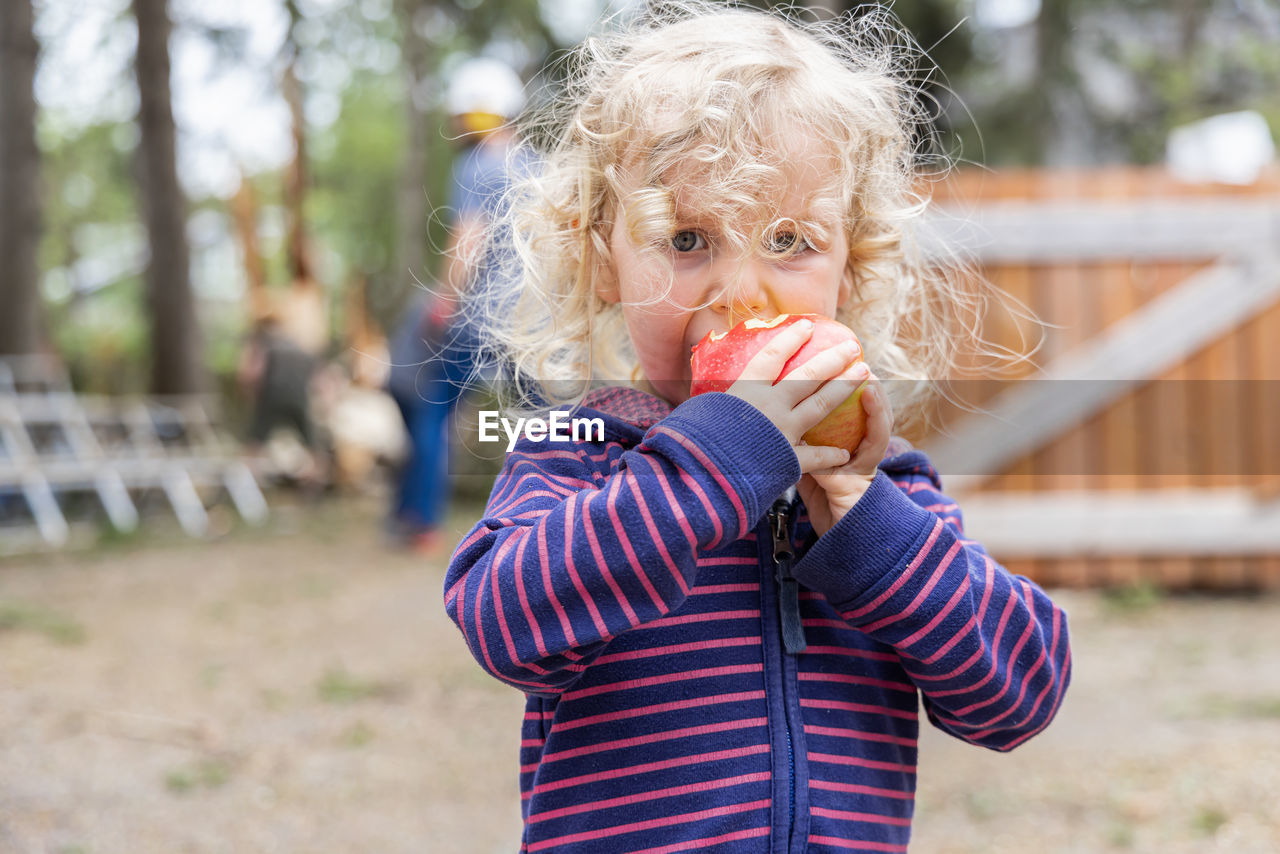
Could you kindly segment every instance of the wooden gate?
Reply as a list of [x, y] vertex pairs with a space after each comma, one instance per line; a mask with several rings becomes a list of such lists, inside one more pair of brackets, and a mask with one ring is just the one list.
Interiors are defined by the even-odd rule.
[[1027, 305], [1044, 324], [1043, 328], [1003, 313], [988, 317], [986, 336], [1016, 350], [1022, 338], [1043, 334], [1043, 347], [1015, 379], [967, 396], [982, 403], [978, 411], [945, 406], [938, 429], [922, 441], [963, 501], [968, 530], [1011, 568], [1047, 584], [1114, 585], [1150, 582], [1169, 587], [1280, 588], [1280, 176], [1272, 174], [1249, 187], [1183, 185], [1162, 171], [1125, 168], [1081, 173], [961, 172], [936, 189], [933, 231], [972, 253], [986, 278]]

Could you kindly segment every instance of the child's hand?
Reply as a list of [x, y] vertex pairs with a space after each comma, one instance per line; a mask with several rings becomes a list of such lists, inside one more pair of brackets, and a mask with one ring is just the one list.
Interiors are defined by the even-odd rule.
[[874, 477], [878, 466], [887, 451], [893, 422], [891, 407], [877, 378], [872, 375], [862, 395], [861, 402], [867, 418], [867, 433], [848, 462], [836, 468], [808, 472], [800, 480], [797, 489], [808, 510], [811, 524], [819, 536], [823, 535], [847, 513], [864, 493]]
[[[864, 362], [858, 361], [859, 349], [851, 342], [821, 353], [787, 375], [786, 380], [774, 383], [786, 363], [813, 334], [813, 323], [806, 320], [791, 325], [771, 339], [745, 366], [742, 373], [727, 391], [753, 405], [769, 418], [788, 439], [796, 453], [802, 473], [831, 469], [850, 462], [850, 453], [845, 449], [803, 444], [800, 437], [852, 394], [870, 374]], [[868, 443], [864, 440], [858, 452]]]

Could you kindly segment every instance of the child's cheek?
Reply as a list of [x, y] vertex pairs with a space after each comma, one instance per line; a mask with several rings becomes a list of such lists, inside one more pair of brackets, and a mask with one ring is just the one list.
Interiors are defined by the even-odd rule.
[[689, 377], [689, 370], [684, 357], [688, 351], [682, 344], [682, 338], [654, 328], [654, 323], [633, 336], [641, 366], [650, 382], [663, 382], [682, 381], [687, 384]]

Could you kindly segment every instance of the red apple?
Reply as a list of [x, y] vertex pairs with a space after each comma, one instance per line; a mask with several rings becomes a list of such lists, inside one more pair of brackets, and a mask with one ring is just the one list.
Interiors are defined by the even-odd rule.
[[[812, 336], [784, 365], [776, 383], [813, 357], [846, 341], [853, 341], [858, 347], [857, 361], [862, 360], [861, 347], [853, 333], [841, 323], [818, 315], [784, 315], [768, 320], [748, 319], [727, 332], [710, 332], [693, 349], [691, 395], [726, 390], [738, 379], [747, 364], [772, 338], [789, 325], [803, 319], [810, 319], [815, 325]], [[861, 404], [861, 395], [866, 386], [865, 381], [852, 394], [802, 437], [807, 444], [840, 447], [854, 451], [866, 434], [866, 416]]]

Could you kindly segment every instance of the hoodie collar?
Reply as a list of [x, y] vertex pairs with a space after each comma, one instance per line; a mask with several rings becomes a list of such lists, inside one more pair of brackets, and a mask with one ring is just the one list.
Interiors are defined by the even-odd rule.
[[673, 407], [661, 398], [637, 389], [624, 386], [609, 386], [595, 389], [588, 393], [582, 402], [583, 406], [591, 408], [631, 425], [644, 432], [671, 413]]

